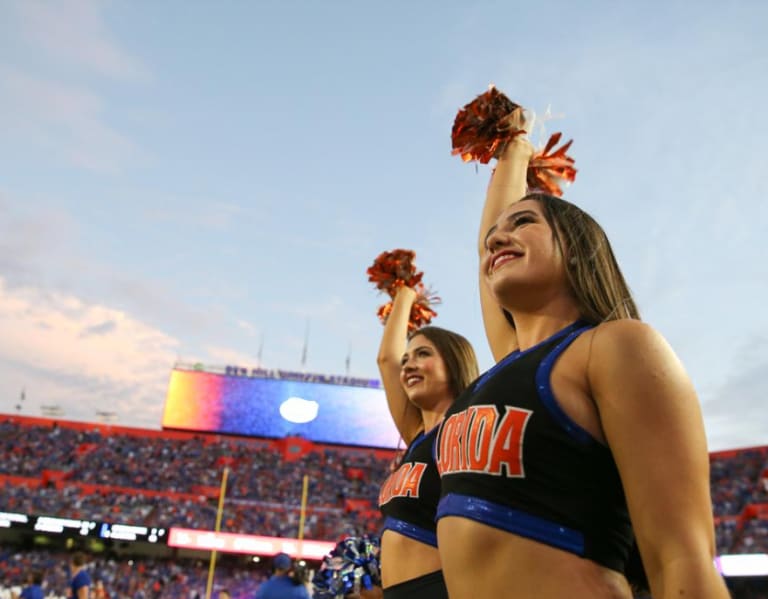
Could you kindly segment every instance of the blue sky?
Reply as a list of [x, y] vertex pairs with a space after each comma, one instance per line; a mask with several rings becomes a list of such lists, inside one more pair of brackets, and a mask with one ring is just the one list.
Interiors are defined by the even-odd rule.
[[456, 110], [493, 82], [513, 99], [540, 114], [549, 106], [557, 117], [546, 125], [573, 138], [579, 176], [565, 196], [591, 212], [606, 228], [645, 318], [665, 335], [684, 361], [700, 394], [712, 449], [768, 443], [768, 412], [762, 407], [768, 393], [768, 209], [768, 128], [759, 103], [768, 91], [768, 5], [762, 2], [630, 3], [390, 2], [42, 2], [18, 0], [0, 4], [0, 411], [11, 411], [25, 388], [24, 413], [39, 414], [42, 405], [59, 405], [68, 419], [95, 420], [97, 411], [115, 411], [120, 423], [158, 428], [170, 369], [176, 360], [256, 365], [261, 341], [265, 366], [299, 370], [305, 329], [309, 321], [308, 371], [342, 374], [350, 351], [352, 375], [377, 377], [375, 358], [381, 328], [374, 314], [382, 301], [366, 280], [365, 269], [380, 251], [397, 247], [415, 248], [419, 267], [444, 300], [435, 323], [462, 332], [476, 345], [483, 368], [491, 366], [476, 299], [475, 235], [490, 168], [466, 165], [450, 154], [449, 132]]

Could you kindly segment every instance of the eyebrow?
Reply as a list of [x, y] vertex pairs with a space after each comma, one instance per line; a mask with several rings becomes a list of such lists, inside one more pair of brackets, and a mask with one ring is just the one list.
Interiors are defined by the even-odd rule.
[[[412, 351], [414, 353], [423, 349], [431, 350], [430, 349], [430, 347], [425, 345], [421, 345], [421, 346], [414, 347]], [[401, 363], [403, 359], [404, 359], [409, 355], [409, 351], [405, 351], [401, 358]]]
[[[530, 214], [537, 217], [539, 216], [537, 212], [529, 209], [518, 211], [510, 214], [506, 217], [505, 222], [508, 223], [515, 220], [518, 217], [525, 214]], [[490, 236], [498, 229], [498, 225], [494, 224], [489, 229], [484, 239], [484, 247], [487, 249], [488, 246], [487, 241]]]

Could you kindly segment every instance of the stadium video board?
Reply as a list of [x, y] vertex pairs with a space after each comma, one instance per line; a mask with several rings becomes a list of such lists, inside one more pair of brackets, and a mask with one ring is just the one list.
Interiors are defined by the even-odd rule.
[[399, 435], [392, 421], [382, 389], [302, 381], [244, 377], [189, 370], [174, 369], [171, 375], [162, 424], [163, 428], [277, 438], [288, 436], [300, 436], [317, 442], [383, 448], [394, 448], [398, 446]]
[[92, 537], [125, 541], [139, 541], [151, 543], [166, 543], [166, 529], [157, 527], [149, 527], [141, 525], [123, 524], [83, 519], [9, 512], [0, 512], [0, 528], [13, 529], [57, 535]]

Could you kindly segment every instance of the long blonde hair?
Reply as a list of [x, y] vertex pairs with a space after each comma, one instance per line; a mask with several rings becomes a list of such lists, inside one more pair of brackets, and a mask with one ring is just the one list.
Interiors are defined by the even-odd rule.
[[542, 193], [530, 193], [520, 200], [534, 200], [541, 206], [545, 217], [553, 232], [553, 237], [563, 257], [568, 281], [578, 305], [582, 318], [591, 324], [620, 319], [640, 319], [640, 315], [629, 288], [624, 278], [604, 230], [591, 216], [575, 205], [558, 197]]

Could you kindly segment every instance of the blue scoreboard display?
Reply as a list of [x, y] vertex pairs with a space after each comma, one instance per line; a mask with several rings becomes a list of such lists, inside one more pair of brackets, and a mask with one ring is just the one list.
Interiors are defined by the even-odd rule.
[[391, 419], [382, 389], [313, 382], [225, 375], [200, 371], [176, 369], [172, 371], [162, 424], [164, 428], [278, 438], [289, 436], [300, 436], [317, 442], [383, 448], [398, 447], [399, 435]]

